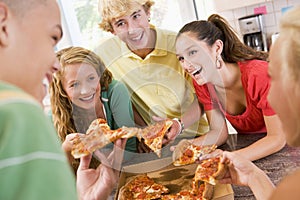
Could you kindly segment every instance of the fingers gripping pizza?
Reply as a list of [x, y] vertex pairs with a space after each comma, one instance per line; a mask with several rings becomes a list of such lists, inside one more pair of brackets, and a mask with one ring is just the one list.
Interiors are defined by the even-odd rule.
[[198, 146], [191, 143], [186, 140], [182, 140], [177, 146], [173, 154], [173, 162], [174, 166], [179, 166], [191, 164], [195, 163], [195, 162], [201, 155], [208, 154], [214, 151], [217, 147], [215, 144], [211, 145]]
[[216, 180], [219, 179], [223, 178], [225, 174], [227, 169], [227, 165], [221, 163], [221, 158], [219, 157], [214, 157], [216, 158], [212, 158], [205, 160], [200, 164], [198, 166], [195, 172], [195, 176], [193, 180], [193, 185], [197, 185], [200, 182], [206, 182], [211, 184], [212, 185], [216, 185]]
[[156, 153], [160, 157], [161, 153], [162, 141], [165, 134], [169, 128], [172, 124], [172, 120], [164, 120], [153, 124], [143, 129], [135, 127], [126, 127], [124, 126], [120, 128], [112, 131], [104, 119], [99, 118], [93, 121], [86, 132], [86, 134], [81, 136], [76, 137], [72, 140], [73, 144], [71, 153], [75, 158], [79, 158], [85, 155], [91, 154], [96, 150], [102, 148], [108, 144], [114, 142], [118, 139], [123, 138], [130, 138], [136, 136], [139, 140], [144, 139], [146, 145]]
[[173, 120], [163, 120], [151, 125], [143, 129], [136, 135], [140, 142], [143, 138], [145, 144], [160, 157], [161, 157], [161, 151], [163, 139], [167, 131], [171, 126], [173, 122], [171, 121]]
[[116, 130], [111, 130], [107, 123], [106, 124], [106, 120], [100, 118], [93, 121], [86, 132], [86, 134], [81, 136], [76, 137], [72, 142], [73, 142], [72, 152], [71, 153], [75, 158], [79, 158], [85, 155], [87, 155], [93, 152], [97, 149], [102, 148], [108, 144], [117, 140], [117, 139], [124, 138], [130, 138], [136, 135], [139, 131], [139, 129], [134, 127], [132, 128], [122, 127]]

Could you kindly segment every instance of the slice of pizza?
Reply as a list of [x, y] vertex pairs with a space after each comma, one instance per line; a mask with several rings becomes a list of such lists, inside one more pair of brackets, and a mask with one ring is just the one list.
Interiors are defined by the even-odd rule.
[[212, 145], [208, 145], [198, 146], [191, 143], [187, 140], [184, 140], [180, 141], [176, 147], [176, 148], [173, 153], [173, 165], [175, 166], [179, 166], [191, 164], [195, 163], [196, 159], [197, 161], [201, 155], [209, 154], [210, 153], [214, 151], [217, 147], [218, 146], [214, 144]]
[[195, 172], [195, 175], [193, 181], [193, 185], [196, 185], [200, 183], [198, 182], [206, 182], [211, 184], [212, 185], [216, 185], [217, 180], [223, 178], [225, 174], [227, 169], [227, 165], [221, 163], [221, 158], [219, 157], [215, 157], [203, 161], [201, 164], [199, 164]]
[[193, 178], [192, 187], [191, 193], [193, 193], [197, 198], [208, 199], [212, 199], [214, 191], [214, 185], [212, 185], [209, 183], [202, 181], [195, 181]]
[[161, 157], [161, 151], [163, 139], [168, 130], [172, 125], [173, 124], [172, 120], [168, 119], [166, 119], [152, 124], [141, 130], [137, 136], [137, 137], [139, 140], [140, 141], [144, 140], [144, 142], [150, 149], [156, 153], [158, 157]]
[[107, 123], [106, 124], [106, 120], [100, 118], [93, 121], [86, 132], [86, 134], [74, 138], [72, 142], [73, 142], [72, 150], [71, 153], [74, 157], [75, 158], [79, 158], [85, 155], [88, 155], [92, 153], [96, 150], [102, 148], [108, 144], [112, 142], [114, 142], [118, 139], [123, 138], [129, 138], [133, 137], [138, 134], [140, 130], [139, 128], [133, 127], [127, 128], [129, 127], [122, 127], [116, 130], [111, 130]]
[[118, 139], [123, 138], [130, 138], [136, 136], [140, 141], [143, 139], [146, 145], [152, 150], [160, 157], [161, 155], [161, 151], [163, 138], [167, 131], [172, 125], [172, 120], [163, 120], [150, 125], [143, 129], [135, 127], [126, 127], [124, 126], [120, 128], [112, 131], [104, 119], [99, 118], [93, 121], [86, 132], [86, 134], [73, 138], [73, 144], [71, 153], [74, 158], [79, 158], [85, 155], [91, 154], [96, 150], [102, 148], [108, 144], [114, 142]]
[[138, 200], [147, 199], [151, 200], [154, 199], [160, 199], [163, 194], [165, 194], [169, 193], [169, 189], [161, 184], [155, 183], [155, 181], [145, 174], [141, 174], [131, 178], [124, 186], [120, 188], [118, 196], [118, 200], [123, 200], [134, 199]]

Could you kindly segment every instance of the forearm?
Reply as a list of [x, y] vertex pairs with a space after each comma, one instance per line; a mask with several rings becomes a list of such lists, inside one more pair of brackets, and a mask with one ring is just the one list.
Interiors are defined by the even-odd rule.
[[275, 188], [274, 185], [269, 178], [263, 171], [258, 168], [257, 169], [249, 178], [248, 186], [250, 187], [257, 200], [264, 200], [268, 199]]
[[237, 151], [237, 153], [243, 156], [243, 157], [252, 161], [257, 160], [261, 158], [265, 157], [274, 153], [278, 151], [284, 147], [285, 143], [285, 142], [284, 138], [278, 135], [275, 135], [269, 136], [268, 135], [250, 145]]
[[181, 120], [185, 127], [186, 128], [190, 126], [195, 122], [198, 121], [203, 114], [203, 111], [201, 107], [199, 102], [198, 101], [197, 97], [196, 96], [193, 102], [186, 112], [182, 115]]
[[192, 142], [197, 145], [206, 145], [217, 144], [215, 145], [219, 146], [225, 143], [227, 139], [228, 135], [227, 132], [223, 132], [222, 130], [211, 130], [204, 135], [194, 139], [193, 140]]

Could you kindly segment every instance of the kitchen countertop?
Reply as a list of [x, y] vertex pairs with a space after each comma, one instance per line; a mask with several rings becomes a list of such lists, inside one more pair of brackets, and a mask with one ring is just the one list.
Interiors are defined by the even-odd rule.
[[[300, 148], [296, 148], [292, 147], [286, 145], [285, 147], [278, 152], [264, 158], [263, 158], [253, 162], [266, 173], [270, 178], [275, 185], [277, 185], [283, 177], [292, 172], [296, 169], [300, 167]], [[227, 143], [219, 147], [221, 149], [230, 151], [235, 149], [239, 149], [247, 146], [265, 136], [265, 134], [235, 134], [231, 135]], [[235, 196], [235, 200], [254, 200], [255, 198], [252, 192], [248, 187], [236, 186], [232, 185]], [[232, 143], [237, 144], [232, 146]]]

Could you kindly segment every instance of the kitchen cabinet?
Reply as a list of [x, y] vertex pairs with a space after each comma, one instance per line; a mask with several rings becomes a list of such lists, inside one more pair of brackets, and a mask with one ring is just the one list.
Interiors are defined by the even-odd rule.
[[273, 0], [205, 0], [205, 3], [213, 10], [217, 12], [219, 12], [227, 10], [235, 9], [237, 8], [249, 6], [261, 3], [269, 2]]

